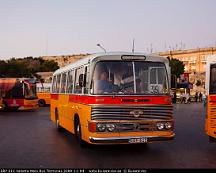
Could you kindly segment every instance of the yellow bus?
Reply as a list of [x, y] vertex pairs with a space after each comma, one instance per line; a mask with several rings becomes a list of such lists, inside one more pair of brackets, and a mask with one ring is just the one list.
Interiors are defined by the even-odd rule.
[[205, 123], [205, 130], [207, 134], [209, 137], [209, 141], [212, 142], [216, 142], [216, 55], [210, 55], [212, 56], [208, 56], [206, 60], [207, 61], [206, 68], [206, 84], [205, 88], [206, 88], [207, 99], [206, 106], [207, 104], [207, 109]]
[[82, 146], [86, 144], [124, 144], [147, 143], [158, 141], [163, 141], [172, 140], [175, 135], [173, 131], [174, 122], [173, 121], [173, 106], [171, 102], [170, 89], [170, 73], [169, 60], [163, 57], [138, 53], [117, 52], [115, 53], [106, 53], [89, 55], [78, 61], [55, 71], [52, 79], [51, 102], [51, 120], [55, 123], [58, 130], [64, 128], [75, 135], [79, 144]]
[[36, 81], [35, 79], [27, 78], [0, 78], [0, 89], [2, 93], [2, 96], [3, 108], [7, 110], [7, 109], [16, 110], [24, 110], [35, 109], [38, 107], [38, 103], [36, 92]]
[[51, 83], [37, 83], [37, 91], [38, 101], [38, 105], [41, 107], [48, 105], [50, 105], [50, 101], [51, 97], [50, 91], [51, 87]]

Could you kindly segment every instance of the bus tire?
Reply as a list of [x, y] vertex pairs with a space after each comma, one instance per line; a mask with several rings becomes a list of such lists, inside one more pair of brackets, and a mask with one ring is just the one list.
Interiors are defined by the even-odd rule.
[[212, 143], [216, 143], [216, 138], [215, 138], [211, 136], [209, 136], [209, 142]]
[[39, 107], [44, 107], [46, 104], [45, 100], [41, 99], [37, 101], [39, 102], [38, 103]]
[[77, 116], [75, 117], [74, 126], [76, 139], [78, 143], [80, 146], [80, 147], [84, 148], [88, 145], [87, 144], [86, 142], [82, 140], [82, 133], [79, 117]]
[[58, 110], [56, 108], [55, 113], [55, 118], [56, 128], [58, 132], [61, 132], [62, 128], [60, 125], [59, 119]]

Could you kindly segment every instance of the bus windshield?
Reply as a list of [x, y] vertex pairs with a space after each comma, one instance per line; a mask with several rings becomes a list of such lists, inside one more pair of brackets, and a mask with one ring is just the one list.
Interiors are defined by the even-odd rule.
[[158, 62], [131, 61], [102, 61], [97, 63], [94, 70], [91, 88], [91, 93], [98, 95], [106, 94], [111, 95], [109, 94], [136, 95], [141, 95], [148, 94], [155, 95], [168, 94], [168, 81], [166, 69], [164, 63]]

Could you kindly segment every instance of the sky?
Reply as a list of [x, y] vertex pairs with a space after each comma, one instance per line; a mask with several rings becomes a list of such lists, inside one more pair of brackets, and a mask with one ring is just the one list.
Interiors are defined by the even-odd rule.
[[102, 52], [103, 50], [96, 45], [99, 43], [108, 51], [131, 51], [133, 39], [135, 43], [135, 51], [148, 53], [162, 51], [178, 49], [188, 49], [202, 47], [216, 46], [216, 0], [112, 0], [18, 0], [0, 0], [0, 59], [8, 59], [13, 57], [20, 58], [30, 56], [36, 57], [40, 56], [65, 55]]

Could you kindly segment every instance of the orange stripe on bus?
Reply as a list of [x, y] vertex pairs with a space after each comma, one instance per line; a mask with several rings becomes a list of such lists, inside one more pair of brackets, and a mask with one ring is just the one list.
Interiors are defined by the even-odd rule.
[[58, 100], [59, 96], [59, 94], [51, 94], [51, 99]]

